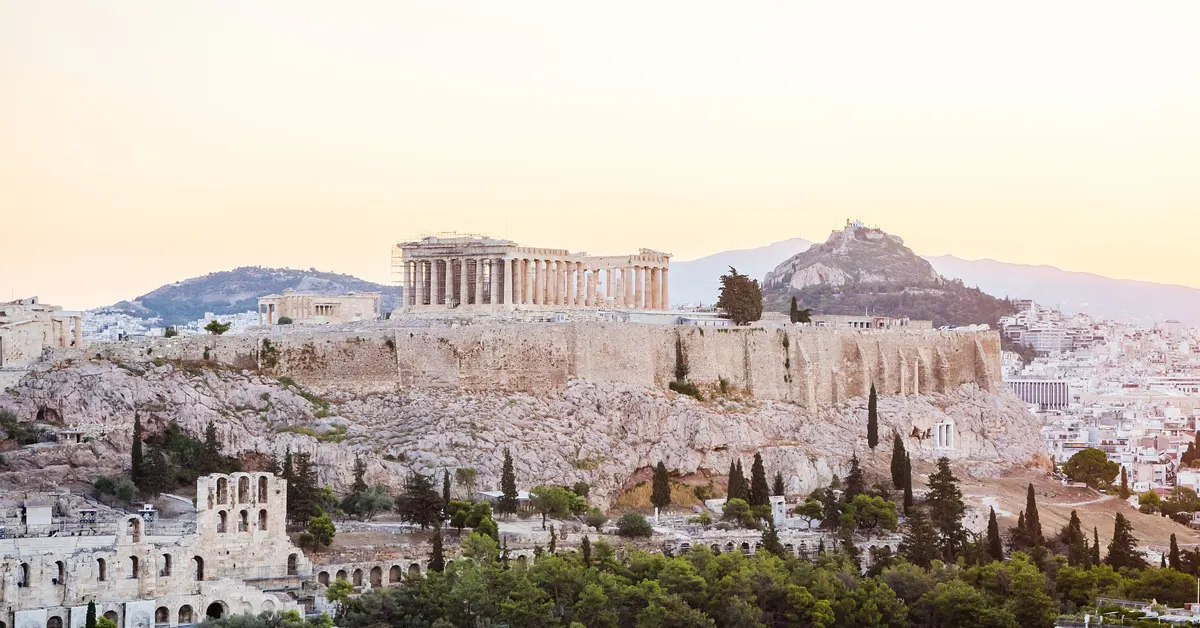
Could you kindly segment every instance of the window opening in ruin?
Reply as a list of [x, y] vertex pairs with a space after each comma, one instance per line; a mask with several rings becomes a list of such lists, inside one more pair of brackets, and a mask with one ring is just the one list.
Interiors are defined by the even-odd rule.
[[196, 555], [193, 560], [195, 568], [195, 579], [198, 581], [204, 581], [204, 562], [202, 558]]
[[402, 577], [402, 573], [401, 568], [397, 565], [392, 565], [389, 571], [389, 583], [397, 583], [401, 581]]
[[53, 616], [48, 618], [46, 626], [49, 628], [63, 628], [63, 622], [61, 617]]
[[29, 587], [29, 563], [21, 563], [17, 573], [17, 587]]
[[355, 569], [353, 573], [353, 578], [352, 582], [353, 586], [358, 587], [362, 586], [363, 580], [363, 573], [361, 569]]
[[289, 554], [287, 561], [287, 575], [291, 576], [293, 575], [297, 575], [298, 571], [298, 558], [297, 554]]
[[178, 624], [182, 625], [193, 623], [193, 608], [189, 605], [183, 605], [178, 612]]
[[65, 583], [65, 564], [61, 561], [56, 561], [56, 575], [53, 579], [53, 584], [57, 585], [61, 585]]
[[244, 532], [248, 531], [249, 527], [248, 520], [248, 513], [245, 509], [239, 512], [238, 529], [239, 532]]
[[158, 607], [155, 612], [155, 625], [169, 625], [170, 621], [170, 613], [168, 607], [162, 606], [164, 607]]
[[130, 579], [136, 579], [139, 577], [138, 568], [138, 557], [134, 556], [131, 556], [129, 561], [130, 571], [128, 577]]
[[217, 504], [224, 504], [228, 503], [228, 497], [227, 493], [228, 489], [228, 483], [226, 478], [219, 478], [217, 482]]
[[220, 602], [213, 602], [207, 607], [206, 614], [207, 618], [219, 619], [223, 617], [224, 613], [224, 605]]
[[265, 504], [268, 500], [268, 481], [266, 477], [260, 477], [258, 480], [258, 501]]
[[171, 574], [171, 558], [170, 554], [162, 554], [162, 566], [159, 572], [160, 577], [169, 577]]
[[227, 530], [227, 513], [224, 511], [218, 511], [217, 533], [225, 533]]
[[111, 610], [104, 613], [103, 616], [104, 617], [117, 624], [119, 616], [117, 612]]
[[380, 587], [382, 584], [382, 569], [377, 566], [371, 569], [370, 576], [370, 582], [372, 587]]
[[326, 571], [321, 571], [318, 575], [318, 582], [323, 585], [329, 585], [329, 573]]
[[410, 564], [408, 572], [410, 576], [420, 576], [420, 572], [421, 573], [419, 564], [414, 562]]
[[335, 575], [335, 580], [347, 580], [347, 572], [344, 570], [338, 570]]
[[248, 477], [241, 477], [238, 481], [238, 503], [246, 503], [250, 501], [250, 481]]
[[264, 531], [268, 529], [268, 513], [265, 509], [259, 511], [258, 518], [258, 528], [260, 531]]
[[106, 568], [106, 561], [103, 559], [97, 559], [98, 577], [98, 581], [106, 581], [107, 577]]
[[132, 543], [139, 543], [141, 539], [141, 523], [139, 519], [134, 518], [127, 521], [127, 532], [132, 538]]

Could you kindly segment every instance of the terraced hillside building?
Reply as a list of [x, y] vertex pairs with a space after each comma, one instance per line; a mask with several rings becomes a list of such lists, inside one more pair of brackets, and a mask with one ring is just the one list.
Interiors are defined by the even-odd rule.
[[644, 248], [631, 255], [596, 256], [559, 249], [521, 246], [512, 241], [479, 235], [440, 234], [394, 245], [392, 256], [392, 270], [395, 281], [404, 287], [402, 311], [463, 308], [479, 309], [528, 308], [561, 309], [578, 308], [656, 310], [669, 309], [668, 279], [670, 254]]

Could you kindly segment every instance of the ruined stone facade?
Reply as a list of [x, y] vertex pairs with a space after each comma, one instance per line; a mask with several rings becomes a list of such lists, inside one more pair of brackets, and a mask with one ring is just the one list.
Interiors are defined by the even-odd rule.
[[98, 612], [125, 628], [195, 624], [210, 616], [298, 609], [292, 596], [313, 571], [303, 553], [291, 543], [285, 531], [286, 481], [265, 472], [202, 476], [198, 482], [195, 521], [147, 520], [141, 516], [102, 509], [99, 518], [80, 497], [58, 497], [61, 515], [45, 526], [5, 526], [8, 538], [0, 539], [0, 620], [6, 628], [81, 628], [84, 624], [88, 603], [94, 601]]
[[595, 256], [558, 249], [519, 246], [512, 241], [487, 237], [451, 234], [425, 237], [420, 240], [396, 244], [391, 255], [394, 279], [404, 287], [403, 311], [455, 308], [512, 308], [517, 307], [669, 309], [668, 277], [670, 254], [641, 248], [635, 255]]
[[269, 325], [278, 324], [280, 318], [287, 317], [294, 324], [308, 324], [341, 323], [376, 320], [382, 318], [381, 305], [381, 292], [350, 293], [338, 296], [333, 296], [299, 293], [292, 289], [285, 289], [282, 295], [274, 294], [260, 297], [258, 301], [259, 325]]
[[8, 302], [0, 303], [0, 367], [24, 367], [39, 361], [45, 347], [83, 347], [82, 324], [83, 316], [81, 312], [64, 311], [61, 307], [39, 303], [37, 296]]

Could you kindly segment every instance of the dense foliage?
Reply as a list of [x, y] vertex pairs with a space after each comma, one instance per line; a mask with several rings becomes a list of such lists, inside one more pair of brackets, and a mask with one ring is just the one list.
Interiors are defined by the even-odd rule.
[[758, 280], [750, 278], [746, 275], [737, 272], [735, 268], [730, 267], [729, 273], [720, 277], [721, 286], [716, 306], [722, 312], [722, 316], [733, 320], [736, 325], [743, 325], [760, 319], [763, 311], [763, 295]]
[[910, 318], [916, 320], [932, 320], [935, 327], [954, 325], [988, 324], [995, 327], [1000, 317], [1015, 313], [1016, 309], [1010, 300], [993, 297], [974, 287], [968, 287], [957, 280], [947, 280], [938, 284], [908, 286], [886, 283], [861, 283], [838, 286], [823, 284], [812, 286], [783, 295], [767, 304], [768, 309], [782, 312], [790, 310], [790, 298], [794, 296], [800, 308], [809, 309], [816, 314], [835, 315], [862, 315], [864, 311], [876, 315]]

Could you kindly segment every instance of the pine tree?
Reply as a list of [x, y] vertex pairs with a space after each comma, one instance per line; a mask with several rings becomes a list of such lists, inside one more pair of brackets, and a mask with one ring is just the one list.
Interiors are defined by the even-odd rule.
[[1178, 571], [1182, 571], [1182, 564], [1176, 536], [1173, 532], [1170, 537], [1169, 564], [1170, 568]]
[[1065, 532], [1064, 537], [1067, 547], [1068, 564], [1076, 567], [1087, 566], [1090, 561], [1090, 554], [1086, 538], [1081, 527], [1081, 522], [1076, 511], [1073, 510]]
[[1004, 552], [999, 530], [998, 523], [994, 509], [990, 508], [987, 535], [987, 544], [988, 556], [994, 561], [1003, 561], [1004, 557]]
[[668, 507], [671, 502], [671, 495], [668, 472], [663, 462], [660, 460], [653, 471], [651, 501], [655, 508], [660, 510]]
[[868, 416], [867, 435], [869, 448], [873, 450], [877, 447], [879, 441], [878, 428], [877, 397], [877, 393], [875, 385], [871, 383], [868, 402]]
[[143, 454], [142, 431], [142, 426], [139, 415], [136, 411], [133, 429], [131, 459], [131, 478], [134, 484], [140, 488], [143, 486], [144, 460]]
[[890, 471], [894, 488], [898, 490], [903, 489], [905, 485], [906, 463], [907, 454], [902, 440], [898, 432], [893, 434], [893, 448]]
[[778, 557], [782, 558], [786, 555], [784, 548], [780, 541], [778, 533], [775, 524], [773, 520], [768, 520], [768, 524], [767, 528], [762, 535], [762, 547], [768, 552]]
[[772, 494], [774, 496], [783, 496], [785, 493], [785, 485], [782, 473], [777, 471], [773, 479]]
[[1116, 569], [1126, 567], [1138, 569], [1146, 567], [1146, 562], [1144, 557], [1137, 548], [1138, 540], [1133, 535], [1133, 530], [1132, 526], [1122, 513], [1117, 512], [1113, 535], [1108, 547], [1108, 553], [1104, 562]]
[[1035, 492], [1032, 483], [1029, 483], [1027, 491], [1027, 503], [1025, 511], [1025, 519], [1027, 532], [1030, 545], [1034, 547], [1040, 546], [1044, 543], [1044, 539], [1036, 502]]
[[905, 457], [904, 490], [903, 505], [906, 513], [913, 508], [914, 500], [912, 485], [912, 469], [910, 456], [906, 453]]
[[581, 541], [581, 554], [585, 568], [591, 568], [591, 542], [586, 534]]
[[1126, 467], [1122, 466], [1121, 469], [1119, 494], [1122, 499], [1127, 499], [1132, 495], [1129, 485], [1127, 471]]
[[1093, 543], [1091, 547], [1091, 557], [1090, 564], [1094, 566], [1101, 564], [1100, 557], [1100, 545], [1098, 535], [1098, 528], [1094, 526], [1093, 535]]
[[365, 481], [365, 477], [366, 467], [360, 456], [356, 455], [353, 467], [353, 482], [351, 488], [351, 493], [358, 493], [367, 490], [368, 487]]
[[89, 601], [85, 621], [85, 628], [97, 628], [96, 606], [94, 601]]
[[395, 509], [401, 516], [402, 520], [413, 522], [420, 526], [423, 530], [430, 526], [441, 527], [442, 503], [433, 479], [418, 472], [409, 472], [405, 480], [402, 494], [395, 501]]
[[501, 478], [501, 489], [502, 495], [497, 510], [504, 515], [516, 514], [518, 503], [518, 494], [512, 457], [509, 450], [505, 448], [503, 454], [503, 462]]
[[962, 524], [962, 518], [965, 511], [961, 491], [958, 486], [958, 481], [951, 471], [948, 458], [942, 456], [937, 463], [937, 471], [929, 477], [929, 491], [927, 500], [929, 507], [930, 520], [938, 533], [941, 549], [946, 560], [953, 560], [966, 542], [966, 534]]
[[752, 474], [750, 492], [750, 506], [765, 506], [770, 504], [769, 486], [766, 478], [765, 469], [762, 459], [761, 454], [756, 452], [752, 466]]
[[146, 494], [157, 495], [171, 488], [170, 470], [164, 452], [158, 447], [150, 446], [143, 460], [141, 479], [141, 488]]
[[443, 539], [440, 525], [436, 530], [432, 542], [432, 549], [430, 559], [428, 565], [428, 570], [436, 572], [443, 572], [445, 568], [445, 563], [443, 551]]
[[913, 508], [907, 520], [907, 529], [897, 551], [907, 560], [915, 565], [928, 569], [933, 561], [941, 556], [938, 546], [938, 535], [923, 508]]
[[866, 488], [866, 484], [865, 475], [861, 467], [856, 454], [853, 454], [851, 461], [851, 467], [846, 477], [845, 486], [843, 494], [843, 501], [848, 504], [857, 496], [865, 492]]

